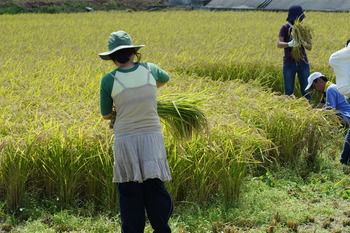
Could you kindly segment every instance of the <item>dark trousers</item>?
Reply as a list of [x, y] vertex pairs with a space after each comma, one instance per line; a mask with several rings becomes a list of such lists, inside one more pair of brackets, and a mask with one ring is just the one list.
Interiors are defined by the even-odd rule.
[[122, 224], [121, 223], [122, 233], [143, 233], [145, 226], [145, 209], [153, 230], [154, 228], [154, 233], [170, 233], [171, 230], [168, 224], [168, 221], [171, 215], [173, 207], [171, 198], [162, 181], [158, 179], [149, 179], [141, 183], [133, 182], [118, 183], [119, 202]]
[[308, 83], [308, 78], [310, 74], [310, 65], [305, 63], [285, 63], [283, 66], [283, 72], [284, 82], [285, 94], [287, 95], [291, 95], [294, 93], [294, 89], [296, 74], [298, 74], [299, 84], [300, 84], [301, 94], [307, 98], [309, 100], [311, 100], [311, 95], [305, 91], [305, 89]]
[[341, 156], [340, 162], [343, 164], [350, 165], [350, 129], [349, 127], [347, 134], [345, 138], [345, 140], [342, 153]]

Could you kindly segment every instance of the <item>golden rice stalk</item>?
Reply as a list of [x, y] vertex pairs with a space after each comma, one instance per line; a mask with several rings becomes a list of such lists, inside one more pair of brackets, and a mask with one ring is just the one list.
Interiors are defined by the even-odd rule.
[[304, 44], [304, 42], [309, 43], [313, 42], [312, 41], [312, 36], [313, 30], [310, 26], [306, 24], [302, 21], [298, 20], [296, 20], [293, 26], [293, 29], [291, 33], [292, 37], [296, 43], [297, 43], [301, 46], [299, 47], [293, 47], [292, 50], [292, 57], [298, 62], [304, 59], [302, 52], [301, 47], [303, 47], [305, 51]]
[[203, 103], [207, 103], [211, 95], [207, 95], [206, 91], [201, 92], [197, 93], [175, 94], [177, 95], [172, 94], [159, 96], [158, 103], [158, 113], [161, 120], [163, 124], [167, 130], [175, 139], [179, 139], [191, 137], [193, 133], [198, 133], [203, 130], [207, 128], [207, 119], [202, 111]]
[[191, 137], [192, 133], [199, 132], [207, 126], [207, 120], [204, 114], [194, 105], [186, 103], [177, 103], [175, 100], [170, 102], [158, 102], [158, 113], [163, 123], [166, 127], [170, 129], [170, 133], [177, 139]]
[[[165, 96], [159, 98], [161, 99], [157, 102], [157, 105], [158, 114], [162, 122], [173, 136], [174, 138], [178, 139], [191, 137], [193, 133], [197, 133], [207, 128], [207, 120], [203, 112], [199, 108], [203, 99], [201, 94], [193, 95], [176, 96], [178, 97]], [[113, 128], [114, 123], [116, 115], [115, 116], [115, 111], [113, 108], [112, 117], [110, 123], [110, 128]]]

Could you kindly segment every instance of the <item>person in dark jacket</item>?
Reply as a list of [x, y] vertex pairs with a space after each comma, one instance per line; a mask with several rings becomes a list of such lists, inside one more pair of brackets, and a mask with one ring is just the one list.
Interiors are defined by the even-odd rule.
[[[311, 51], [312, 47], [312, 44], [303, 41], [303, 44], [298, 44], [292, 37], [292, 32], [294, 25], [297, 20], [302, 21], [305, 17], [302, 7], [298, 5], [294, 5], [289, 8], [288, 16], [286, 20], [288, 22], [282, 26], [279, 33], [277, 43], [277, 48], [284, 48], [283, 67], [284, 89], [285, 95], [292, 95], [294, 92], [296, 73], [298, 76], [299, 82], [302, 95], [306, 97], [311, 102], [311, 95], [304, 91], [307, 84], [307, 79], [310, 74], [310, 67], [307, 55], [305, 50]], [[292, 47], [297, 47], [301, 50], [302, 58], [300, 61], [296, 61], [292, 56]]]

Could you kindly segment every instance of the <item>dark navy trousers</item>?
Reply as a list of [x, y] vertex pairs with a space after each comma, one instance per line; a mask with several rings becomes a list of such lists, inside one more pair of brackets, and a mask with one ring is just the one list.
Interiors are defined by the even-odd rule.
[[340, 162], [343, 164], [350, 165], [350, 129], [349, 127], [347, 134], [345, 138], [345, 140], [342, 153], [341, 156]]
[[305, 89], [308, 83], [308, 78], [310, 74], [310, 65], [306, 63], [300, 62], [298, 63], [284, 63], [283, 67], [284, 87], [286, 96], [287, 95], [292, 95], [294, 92], [296, 74], [298, 74], [298, 77], [300, 86], [301, 94], [307, 98], [309, 100], [311, 100], [311, 95], [305, 91]]
[[137, 182], [132, 182], [118, 183], [119, 202], [122, 224], [121, 223], [122, 233], [143, 233], [145, 226], [145, 211], [155, 233], [170, 233], [171, 231], [168, 222], [172, 212], [173, 206], [171, 198], [162, 181], [158, 179], [149, 179], [141, 183]]

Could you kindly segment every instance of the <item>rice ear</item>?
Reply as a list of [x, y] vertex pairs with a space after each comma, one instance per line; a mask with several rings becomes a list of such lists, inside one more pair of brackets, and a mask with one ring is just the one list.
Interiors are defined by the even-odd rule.
[[[291, 35], [294, 41], [300, 45], [302, 47], [304, 47], [303, 42], [310, 43], [312, 42], [312, 36], [313, 30], [310, 26], [306, 24], [302, 21], [298, 19], [294, 22], [293, 29]], [[297, 62], [301, 61], [305, 59], [302, 54], [301, 51], [300, 47], [293, 47], [292, 50], [292, 56]]]

